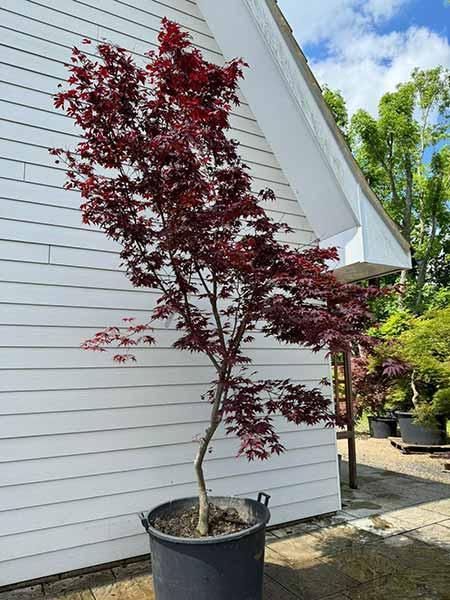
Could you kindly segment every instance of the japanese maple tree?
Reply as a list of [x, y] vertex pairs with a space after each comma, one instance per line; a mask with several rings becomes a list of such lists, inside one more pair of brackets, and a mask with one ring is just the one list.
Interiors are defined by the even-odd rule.
[[385, 415], [390, 410], [389, 395], [397, 381], [403, 377], [408, 370], [408, 366], [406, 362], [397, 356], [388, 342], [382, 343], [372, 340], [372, 348], [368, 345], [364, 352], [352, 358], [352, 380], [355, 403], [355, 416], [358, 420], [366, 410], [370, 416], [380, 417]]
[[179, 334], [173, 348], [207, 356], [215, 372], [205, 399], [211, 406], [209, 425], [201, 438], [195, 460], [199, 499], [198, 535], [208, 534], [208, 497], [202, 465], [210, 443], [220, 424], [240, 439], [240, 453], [250, 459], [265, 459], [284, 450], [272, 418], [279, 415], [296, 424], [333, 423], [332, 407], [319, 387], [311, 389], [290, 380], [259, 379], [246, 352], [256, 330], [283, 343], [300, 344], [315, 350], [341, 350], [364, 341], [363, 329], [371, 317], [365, 300], [376, 291], [338, 282], [327, 265], [338, 257], [335, 249], [293, 247], [279, 240], [290, 228], [271, 219], [263, 208], [275, 197], [270, 188], [254, 193], [250, 172], [240, 157], [238, 143], [229, 137], [231, 107], [239, 105], [237, 87], [246, 65], [239, 59], [220, 66], [206, 61], [177, 24], [164, 19], [157, 51], [147, 52], [148, 63], [141, 67], [125, 49], [104, 43], [97, 46], [97, 57], [74, 47], [67, 88], [56, 95], [55, 106], [66, 111], [85, 133], [75, 150], [53, 149], [52, 153], [66, 162], [68, 178], [65, 188], [81, 191], [83, 221], [99, 228], [121, 246], [121, 261], [133, 286], [157, 291], [158, 299], [145, 324], [128, 323], [121, 327], [109, 327], [84, 344], [84, 348], [103, 351], [110, 343], [121, 349], [114, 358], [121, 363], [133, 359], [132, 347], [155, 344], [152, 328], [158, 321], [170, 319]]

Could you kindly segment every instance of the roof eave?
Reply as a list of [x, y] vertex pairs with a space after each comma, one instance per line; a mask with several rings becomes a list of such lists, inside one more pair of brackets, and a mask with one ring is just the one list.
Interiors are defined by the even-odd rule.
[[399, 230], [396, 224], [387, 213], [376, 195], [371, 188], [366, 179], [352, 153], [330, 110], [323, 97], [321, 88], [311, 69], [305, 56], [293, 34], [292, 29], [278, 4], [277, 0], [264, 0], [267, 4], [272, 13], [275, 20], [295, 61], [310, 85], [310, 89], [314, 96], [318, 106], [334, 137], [349, 167], [356, 178], [364, 193], [369, 201], [373, 206], [390, 230], [405, 252], [410, 253], [410, 246]]

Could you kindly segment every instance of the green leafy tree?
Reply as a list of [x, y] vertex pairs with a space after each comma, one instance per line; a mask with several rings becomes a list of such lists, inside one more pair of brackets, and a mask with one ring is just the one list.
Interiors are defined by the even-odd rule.
[[406, 373], [399, 378], [395, 391], [391, 398], [402, 408], [413, 408], [416, 416], [422, 423], [431, 425], [436, 424], [435, 419], [439, 415], [450, 417], [450, 404], [449, 399], [450, 389], [450, 308], [429, 311], [423, 315], [410, 320], [406, 328], [396, 339], [390, 349], [391, 355], [403, 361], [410, 367]]
[[349, 125], [349, 117], [345, 99], [340, 91], [334, 91], [324, 85], [323, 92], [323, 96], [332, 113], [337, 124], [347, 141], [348, 141]]
[[[341, 93], [325, 88], [324, 97], [348, 141], [353, 153], [372, 188], [411, 246], [413, 258], [413, 270], [408, 276], [408, 289], [405, 304], [417, 313], [423, 310], [430, 295], [427, 285], [437, 288], [449, 285], [449, 245], [450, 151], [447, 144], [450, 132], [450, 72], [441, 67], [428, 70], [414, 70], [409, 81], [398, 85], [395, 91], [384, 94], [380, 101], [377, 118], [362, 109], [356, 111], [349, 124], [345, 102]], [[401, 277], [404, 284], [407, 279], [405, 272]]]
[[415, 239], [415, 253], [417, 265], [417, 274], [416, 283], [417, 287], [416, 308], [420, 309], [423, 303], [424, 287], [428, 277], [432, 280], [432, 271], [429, 266], [433, 259], [442, 260], [448, 264], [447, 250], [449, 242], [450, 213], [448, 204], [450, 196], [450, 152], [447, 146], [433, 154], [430, 167], [428, 173], [421, 173], [423, 191], [419, 196], [420, 200], [417, 239]]

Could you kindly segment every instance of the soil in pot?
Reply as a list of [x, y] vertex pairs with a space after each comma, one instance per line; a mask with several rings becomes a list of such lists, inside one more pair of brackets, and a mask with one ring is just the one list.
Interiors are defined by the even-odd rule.
[[384, 439], [390, 437], [395, 437], [397, 429], [397, 420], [393, 417], [384, 417], [368, 416], [369, 425], [369, 429], [371, 437], [378, 439]]
[[[154, 528], [168, 535], [184, 538], [193, 538], [200, 537], [197, 531], [198, 515], [198, 507], [194, 506], [176, 514], [168, 514], [162, 515], [154, 520], [151, 524]], [[226, 535], [242, 531], [250, 527], [253, 523], [244, 522], [235, 508], [221, 508], [216, 505], [211, 503], [209, 506], [209, 536], [215, 536]]]

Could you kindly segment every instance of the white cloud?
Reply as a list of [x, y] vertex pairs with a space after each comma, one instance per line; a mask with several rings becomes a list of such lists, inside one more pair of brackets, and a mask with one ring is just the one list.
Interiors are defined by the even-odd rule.
[[372, 16], [375, 20], [388, 19], [392, 17], [408, 0], [367, 0], [361, 7], [368, 15]]
[[340, 89], [347, 100], [350, 113], [361, 107], [375, 115], [380, 97], [386, 92], [394, 90], [397, 84], [407, 80], [415, 67], [426, 69], [441, 65], [450, 67], [450, 46], [447, 40], [425, 28], [411, 28], [404, 32], [381, 36], [369, 33], [359, 38], [345, 40], [345, 46], [329, 58], [311, 63], [311, 67], [320, 83], [329, 85], [332, 89]]
[[295, 33], [296, 37], [302, 45], [318, 43], [325, 40], [332, 39], [336, 33], [351, 26], [355, 28], [363, 25], [368, 17], [354, 9], [360, 0], [322, 0], [318, 1], [290, 0], [280, 0], [279, 3]]
[[408, 79], [414, 67], [431, 68], [441, 64], [450, 68], [450, 45], [448, 39], [424, 27], [410, 27], [405, 30], [382, 34], [377, 32], [377, 25], [395, 15], [408, 0], [324, 0], [314, 3], [295, 0], [280, 0], [280, 6], [284, 11], [301, 46], [319, 44], [324, 58], [309, 61], [312, 69], [320, 83], [329, 85], [333, 89], [340, 89], [346, 99], [351, 113], [361, 106], [375, 115], [380, 97], [386, 92], [394, 90], [397, 84]]

